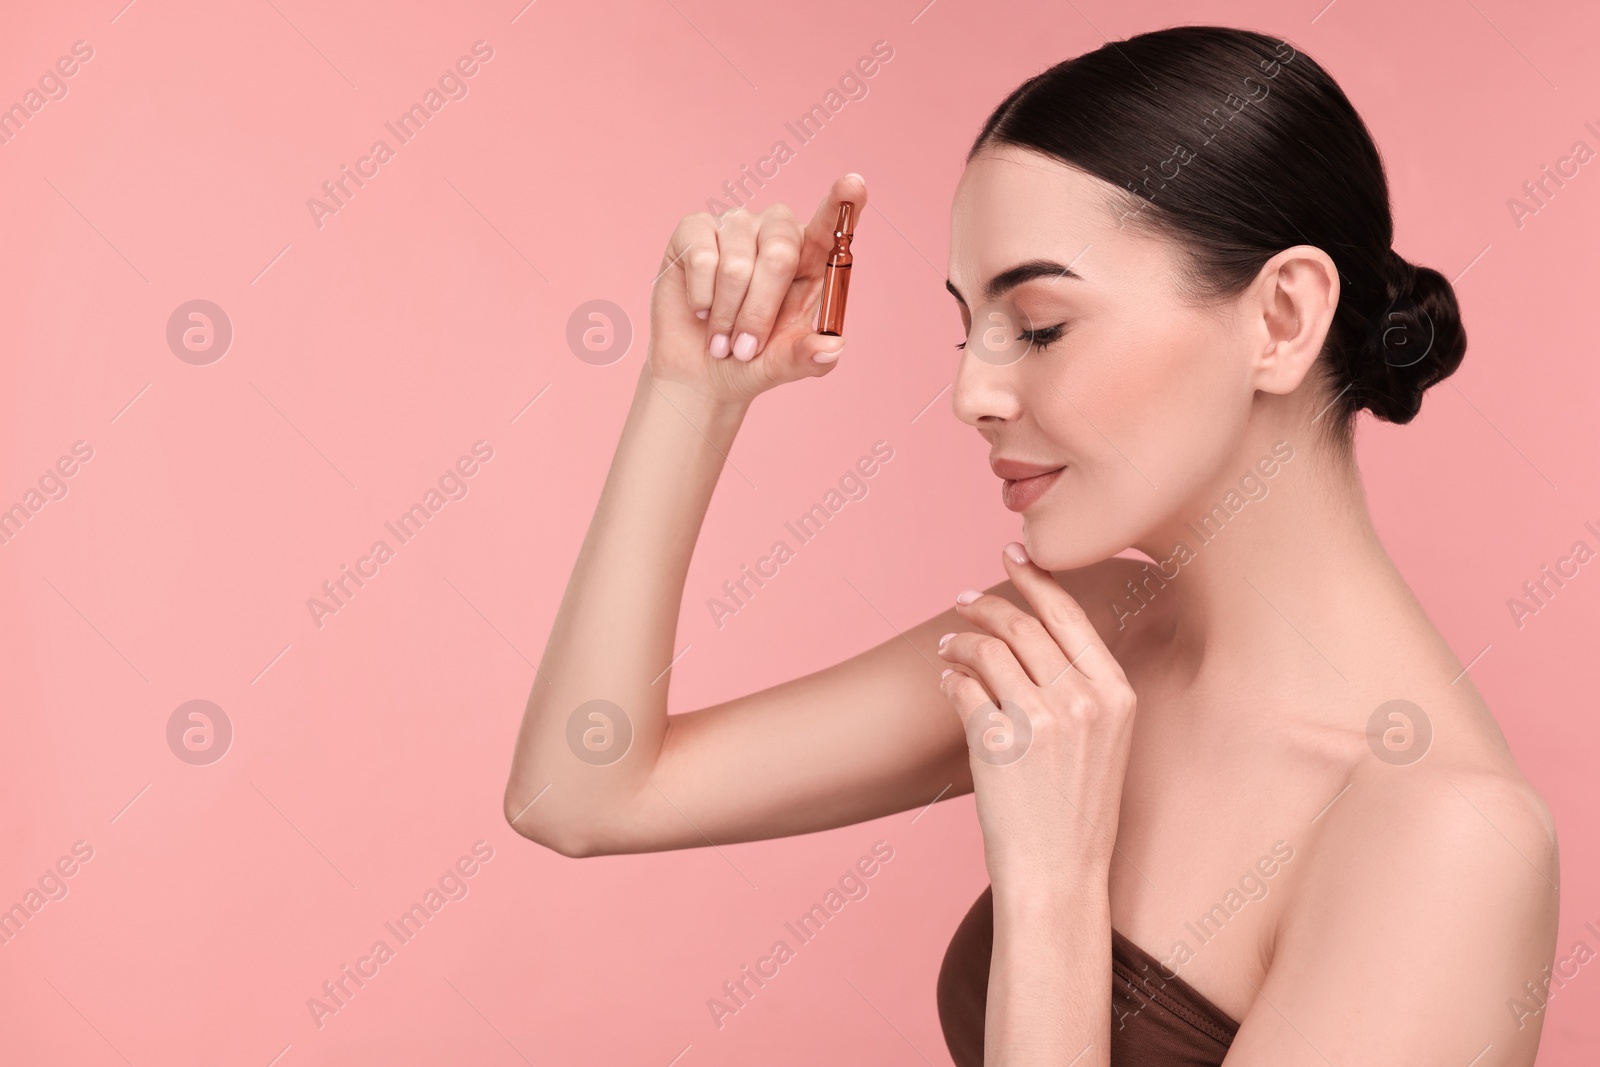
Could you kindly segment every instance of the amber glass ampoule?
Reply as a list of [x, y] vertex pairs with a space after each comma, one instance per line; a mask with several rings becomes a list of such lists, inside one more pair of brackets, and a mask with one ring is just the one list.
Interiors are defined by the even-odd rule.
[[834, 234], [835, 242], [828, 259], [825, 271], [818, 333], [835, 336], [842, 334], [848, 289], [853, 259], [850, 246], [853, 235], [854, 206], [853, 202], [842, 202]]

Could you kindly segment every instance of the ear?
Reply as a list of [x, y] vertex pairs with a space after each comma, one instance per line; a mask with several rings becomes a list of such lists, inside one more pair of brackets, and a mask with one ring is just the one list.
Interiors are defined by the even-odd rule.
[[1321, 249], [1310, 245], [1297, 245], [1281, 251], [1266, 262], [1249, 289], [1245, 308], [1263, 345], [1255, 355], [1254, 387], [1267, 393], [1287, 395], [1299, 386], [1319, 356], [1331, 325], [1340, 294], [1339, 273], [1331, 258]]

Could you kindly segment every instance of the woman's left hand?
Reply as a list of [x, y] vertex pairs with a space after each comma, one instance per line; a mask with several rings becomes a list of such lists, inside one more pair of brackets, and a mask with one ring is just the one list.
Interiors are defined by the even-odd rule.
[[1012, 543], [1003, 554], [1008, 575], [1036, 613], [1032, 616], [1001, 596], [968, 591], [958, 598], [958, 613], [984, 631], [947, 634], [939, 653], [951, 666], [940, 683], [966, 728], [979, 822], [984, 836], [987, 867], [997, 893], [1014, 888], [1105, 889], [1115, 839], [1136, 703], [1132, 687], [1079, 604], [1049, 573], [1028, 559], [1021, 545]]

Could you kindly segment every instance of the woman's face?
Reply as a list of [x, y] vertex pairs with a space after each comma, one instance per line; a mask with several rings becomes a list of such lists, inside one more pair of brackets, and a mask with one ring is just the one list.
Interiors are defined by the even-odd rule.
[[[1059, 570], [1088, 565], [1135, 545], [1159, 560], [1170, 552], [1178, 527], [1199, 512], [1213, 485], [1234, 478], [1254, 394], [1249, 356], [1254, 334], [1239, 327], [1232, 303], [1201, 310], [1179, 290], [1180, 251], [1168, 242], [1120, 225], [1113, 185], [1027, 149], [988, 149], [967, 164], [953, 203], [949, 283], [956, 294], [966, 339], [954, 390], [953, 410], [991, 443], [990, 462], [1004, 479], [1002, 499], [1023, 516], [1025, 546], [1040, 565]], [[1022, 476], [1060, 469], [1031, 480]]]

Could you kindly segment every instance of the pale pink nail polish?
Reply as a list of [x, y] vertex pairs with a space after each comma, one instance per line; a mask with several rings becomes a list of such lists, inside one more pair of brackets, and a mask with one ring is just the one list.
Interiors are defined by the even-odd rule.
[[710, 347], [711, 354], [716, 358], [725, 358], [729, 352], [729, 336], [724, 333], [719, 333], [713, 337]]
[[954, 668], [947, 668], [942, 671], [940, 677], [942, 681], [954, 672]]
[[832, 351], [825, 351], [814, 354], [813, 361], [819, 363], [830, 363], [836, 361], [842, 351], [843, 345]]
[[756, 336], [747, 332], [740, 332], [734, 340], [732, 351], [735, 357], [745, 362], [754, 356], [756, 345]]
[[969, 605], [983, 595], [980, 591], [968, 589], [959, 593], [956, 598], [957, 603], [963, 605]]
[[954, 632], [948, 633], [942, 636], [939, 641], [938, 646], [941, 650], [949, 640], [955, 636]]
[[709, 313], [709, 309], [703, 309], [695, 312], [696, 317], [702, 320], [706, 319]]
[[1028, 562], [1029, 558], [1023, 545], [1013, 541], [1005, 546], [1004, 551], [1007, 557], [1017, 564], [1024, 564]]

